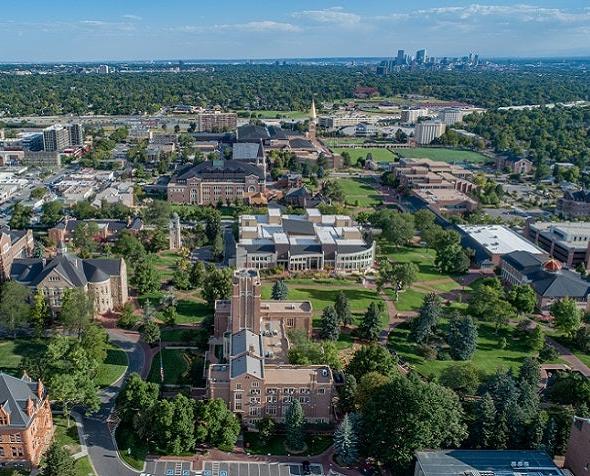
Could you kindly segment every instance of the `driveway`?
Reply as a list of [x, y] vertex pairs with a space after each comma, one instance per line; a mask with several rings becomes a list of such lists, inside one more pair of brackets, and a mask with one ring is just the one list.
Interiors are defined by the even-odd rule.
[[82, 420], [84, 437], [92, 464], [98, 476], [136, 476], [139, 472], [131, 469], [120, 461], [111, 432], [107, 423], [107, 419], [113, 410], [116, 397], [120, 391], [127, 376], [133, 372], [142, 373], [145, 361], [144, 351], [140, 343], [138, 334], [134, 332], [127, 332], [116, 329], [108, 329], [110, 341], [126, 352], [129, 364], [125, 375], [111, 386], [101, 391], [101, 408], [97, 413], [88, 417], [84, 416]]

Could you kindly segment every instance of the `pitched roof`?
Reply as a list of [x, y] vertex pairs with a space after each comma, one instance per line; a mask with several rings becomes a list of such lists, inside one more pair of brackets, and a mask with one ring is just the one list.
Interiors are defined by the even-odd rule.
[[247, 329], [244, 329], [231, 335], [231, 356], [237, 356], [249, 352], [250, 354], [254, 354], [258, 356], [262, 356], [262, 342], [260, 336]]
[[266, 140], [270, 139], [270, 135], [268, 130], [265, 126], [261, 126], [249, 124], [238, 127], [236, 133], [238, 142], [249, 141], [253, 141]]
[[233, 145], [232, 152], [232, 160], [256, 160], [260, 158], [264, 157], [263, 147], [261, 143], [237, 143]]
[[10, 416], [10, 426], [25, 427], [30, 423], [31, 417], [26, 413], [27, 402], [29, 398], [35, 403], [39, 403], [39, 399], [36, 394], [37, 383], [29, 380], [16, 378], [4, 373], [0, 373], [0, 407], [4, 409]]
[[171, 183], [186, 180], [193, 177], [197, 177], [205, 179], [216, 179], [243, 178], [250, 175], [255, 175], [262, 179], [264, 178], [264, 174], [262, 170], [255, 165], [240, 161], [234, 160], [216, 160], [212, 161], [206, 161], [192, 167], [182, 169], [179, 173], [172, 178]]
[[230, 377], [235, 378], [247, 373], [258, 378], [263, 378], [264, 368], [263, 360], [243, 353], [242, 355], [230, 360]]
[[289, 140], [289, 146], [293, 149], [315, 150], [315, 148], [311, 141], [307, 140], [307, 139], [295, 137]]

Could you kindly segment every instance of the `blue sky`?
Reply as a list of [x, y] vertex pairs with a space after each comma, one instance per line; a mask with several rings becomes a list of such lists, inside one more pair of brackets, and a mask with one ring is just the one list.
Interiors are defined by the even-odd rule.
[[210, 58], [254, 58], [344, 56], [390, 56], [399, 48], [411, 51], [424, 47], [433, 55], [462, 55], [472, 50], [483, 56], [523, 56], [590, 55], [590, 2], [586, 0], [532, 0], [525, 2], [500, 0], [480, 1], [450, 0], [364, 0], [348, 1], [298, 0], [294, 1], [276, 0], [158, 0], [2, 0], [0, 12], [0, 61], [59, 61]]

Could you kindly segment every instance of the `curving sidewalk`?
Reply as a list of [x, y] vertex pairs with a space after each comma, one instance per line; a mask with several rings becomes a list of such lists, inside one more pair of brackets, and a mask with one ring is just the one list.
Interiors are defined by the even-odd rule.
[[89, 416], [82, 416], [82, 433], [83, 439], [82, 444], [86, 446], [89, 458], [96, 474], [100, 476], [135, 476], [140, 472], [130, 467], [120, 459], [113, 434], [108, 423], [108, 419], [114, 408], [116, 398], [119, 393], [126, 378], [131, 373], [136, 372], [142, 375], [147, 374], [145, 352], [137, 332], [127, 331], [116, 329], [108, 329], [109, 341], [126, 352], [128, 359], [128, 366], [126, 372], [115, 382], [110, 386], [102, 390], [100, 395], [101, 407], [97, 413]]

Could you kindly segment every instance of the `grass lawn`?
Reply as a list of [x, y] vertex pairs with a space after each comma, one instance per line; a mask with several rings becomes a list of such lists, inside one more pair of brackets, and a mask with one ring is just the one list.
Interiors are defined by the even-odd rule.
[[[138, 470], [142, 470], [148, 453], [148, 449], [147, 444], [137, 437], [134, 431], [120, 424], [116, 429], [115, 436], [119, 450], [119, 454], [126, 463]], [[128, 454], [128, 450], [130, 450], [130, 454]]]
[[45, 345], [41, 342], [30, 339], [22, 339], [10, 340], [0, 340], [0, 371], [18, 377], [22, 375], [19, 367], [23, 358], [37, 354], [41, 352], [45, 349]]
[[396, 247], [381, 241], [378, 247], [378, 256], [388, 258], [395, 262], [411, 262], [416, 264], [419, 269], [417, 280], [422, 281], [436, 280], [447, 277], [437, 271], [434, 265], [435, 253], [434, 249], [428, 248], [407, 246], [405, 247]]
[[175, 270], [176, 262], [180, 257], [177, 252], [173, 251], [162, 251], [156, 255], [155, 260], [155, 266], [161, 274], [162, 280], [167, 281], [171, 279]]
[[[364, 313], [371, 302], [380, 300], [374, 289], [365, 289], [360, 284], [355, 287], [342, 288], [336, 285], [332, 287], [325, 285], [312, 288], [297, 287], [297, 285], [291, 285], [290, 281], [285, 281], [289, 290], [288, 299], [295, 301], [303, 301], [307, 300], [312, 303], [314, 316], [320, 316], [324, 308], [335, 303], [336, 297], [339, 291], [343, 291], [347, 297], [353, 313]], [[262, 288], [262, 299], [271, 299], [272, 284], [264, 284]]]
[[[422, 304], [424, 296], [428, 294], [426, 291], [411, 289], [412, 288], [399, 292], [399, 297], [397, 302], [395, 302], [396, 309], [401, 312], [414, 311], [418, 310]], [[392, 300], [395, 297], [393, 291], [389, 289], [386, 289], [386, 293], [391, 296]]]
[[200, 337], [203, 331], [202, 329], [194, 329], [192, 328], [182, 329], [176, 328], [178, 329], [161, 329], [161, 338], [163, 342], [184, 342], [188, 343], [194, 340], [200, 339]]
[[[352, 164], [355, 164], [358, 158], [366, 158], [367, 154], [371, 153], [374, 161], [379, 162], [393, 162], [396, 160], [396, 156], [388, 149], [384, 148], [337, 148], [332, 149], [334, 153], [341, 154], [345, 151], [349, 153], [351, 158]], [[338, 142], [338, 139], [335, 140]]]
[[[71, 455], [78, 453], [81, 449], [80, 442], [78, 436], [77, 427], [75, 421], [71, 419], [69, 428], [67, 428], [67, 421], [65, 417], [61, 415], [54, 415], [53, 419], [55, 427], [54, 441], [61, 447], [65, 449]], [[77, 476], [86, 476], [95, 474], [90, 464], [90, 459], [86, 456], [75, 461], [75, 468]], [[0, 471], [0, 476], [3, 474]]]
[[96, 378], [95, 379], [100, 387], [106, 387], [110, 385], [120, 378], [125, 371], [128, 365], [128, 361], [126, 353], [122, 350], [114, 345], [110, 345], [107, 351], [107, 356], [104, 362], [99, 366]]
[[200, 323], [208, 316], [212, 314], [211, 308], [203, 301], [198, 301], [190, 299], [179, 299], [176, 306], [177, 316], [176, 322], [179, 324], [193, 324]]
[[[187, 385], [191, 384], [197, 386], [202, 384], [203, 355], [189, 350], [177, 349], [163, 349], [162, 355], [164, 370], [164, 384], [175, 385]], [[151, 382], [160, 383], [160, 352], [154, 356], [148, 379]]]
[[[499, 368], [510, 368], [517, 371], [525, 358], [532, 355], [530, 349], [523, 343], [512, 337], [513, 327], [500, 330], [498, 335], [496, 335], [493, 323], [479, 321], [479, 333], [477, 341], [477, 349], [471, 361], [479, 370], [488, 375], [492, 374]], [[458, 362], [457, 361], [447, 360], [442, 361], [436, 360], [427, 360], [416, 352], [416, 344], [409, 340], [410, 328], [409, 323], [404, 323], [394, 329], [389, 338], [389, 344], [399, 355], [425, 376], [431, 376], [438, 377], [443, 369]], [[445, 334], [448, 327], [448, 321], [441, 318], [440, 325], [443, 334]], [[507, 344], [505, 349], [499, 348], [498, 341], [500, 337], [506, 337]]]
[[[288, 454], [284, 446], [285, 437], [282, 435], [274, 435], [267, 444], [261, 444], [258, 438], [258, 434], [254, 432], [247, 432], [243, 434], [247, 453], [265, 455], [269, 454], [274, 455], [286, 455]], [[307, 456], [316, 455], [322, 453], [330, 447], [333, 442], [332, 436], [318, 435], [311, 435], [307, 434], [305, 440], [307, 447], [307, 451], [303, 454]]]
[[339, 178], [338, 182], [341, 186], [345, 196], [345, 203], [348, 205], [366, 208], [367, 207], [373, 207], [380, 203], [382, 199], [379, 193], [370, 185], [371, 181], [365, 179]]
[[569, 339], [563, 335], [561, 335], [556, 331], [549, 334], [553, 339], [557, 341], [566, 347], [579, 359], [586, 365], [590, 367], [590, 355], [582, 352], [570, 343]]
[[401, 149], [395, 150], [401, 157], [410, 158], [426, 158], [437, 161], [461, 163], [467, 162], [472, 163], [482, 163], [490, 159], [483, 155], [474, 151], [449, 149], [445, 148], [419, 148]]

